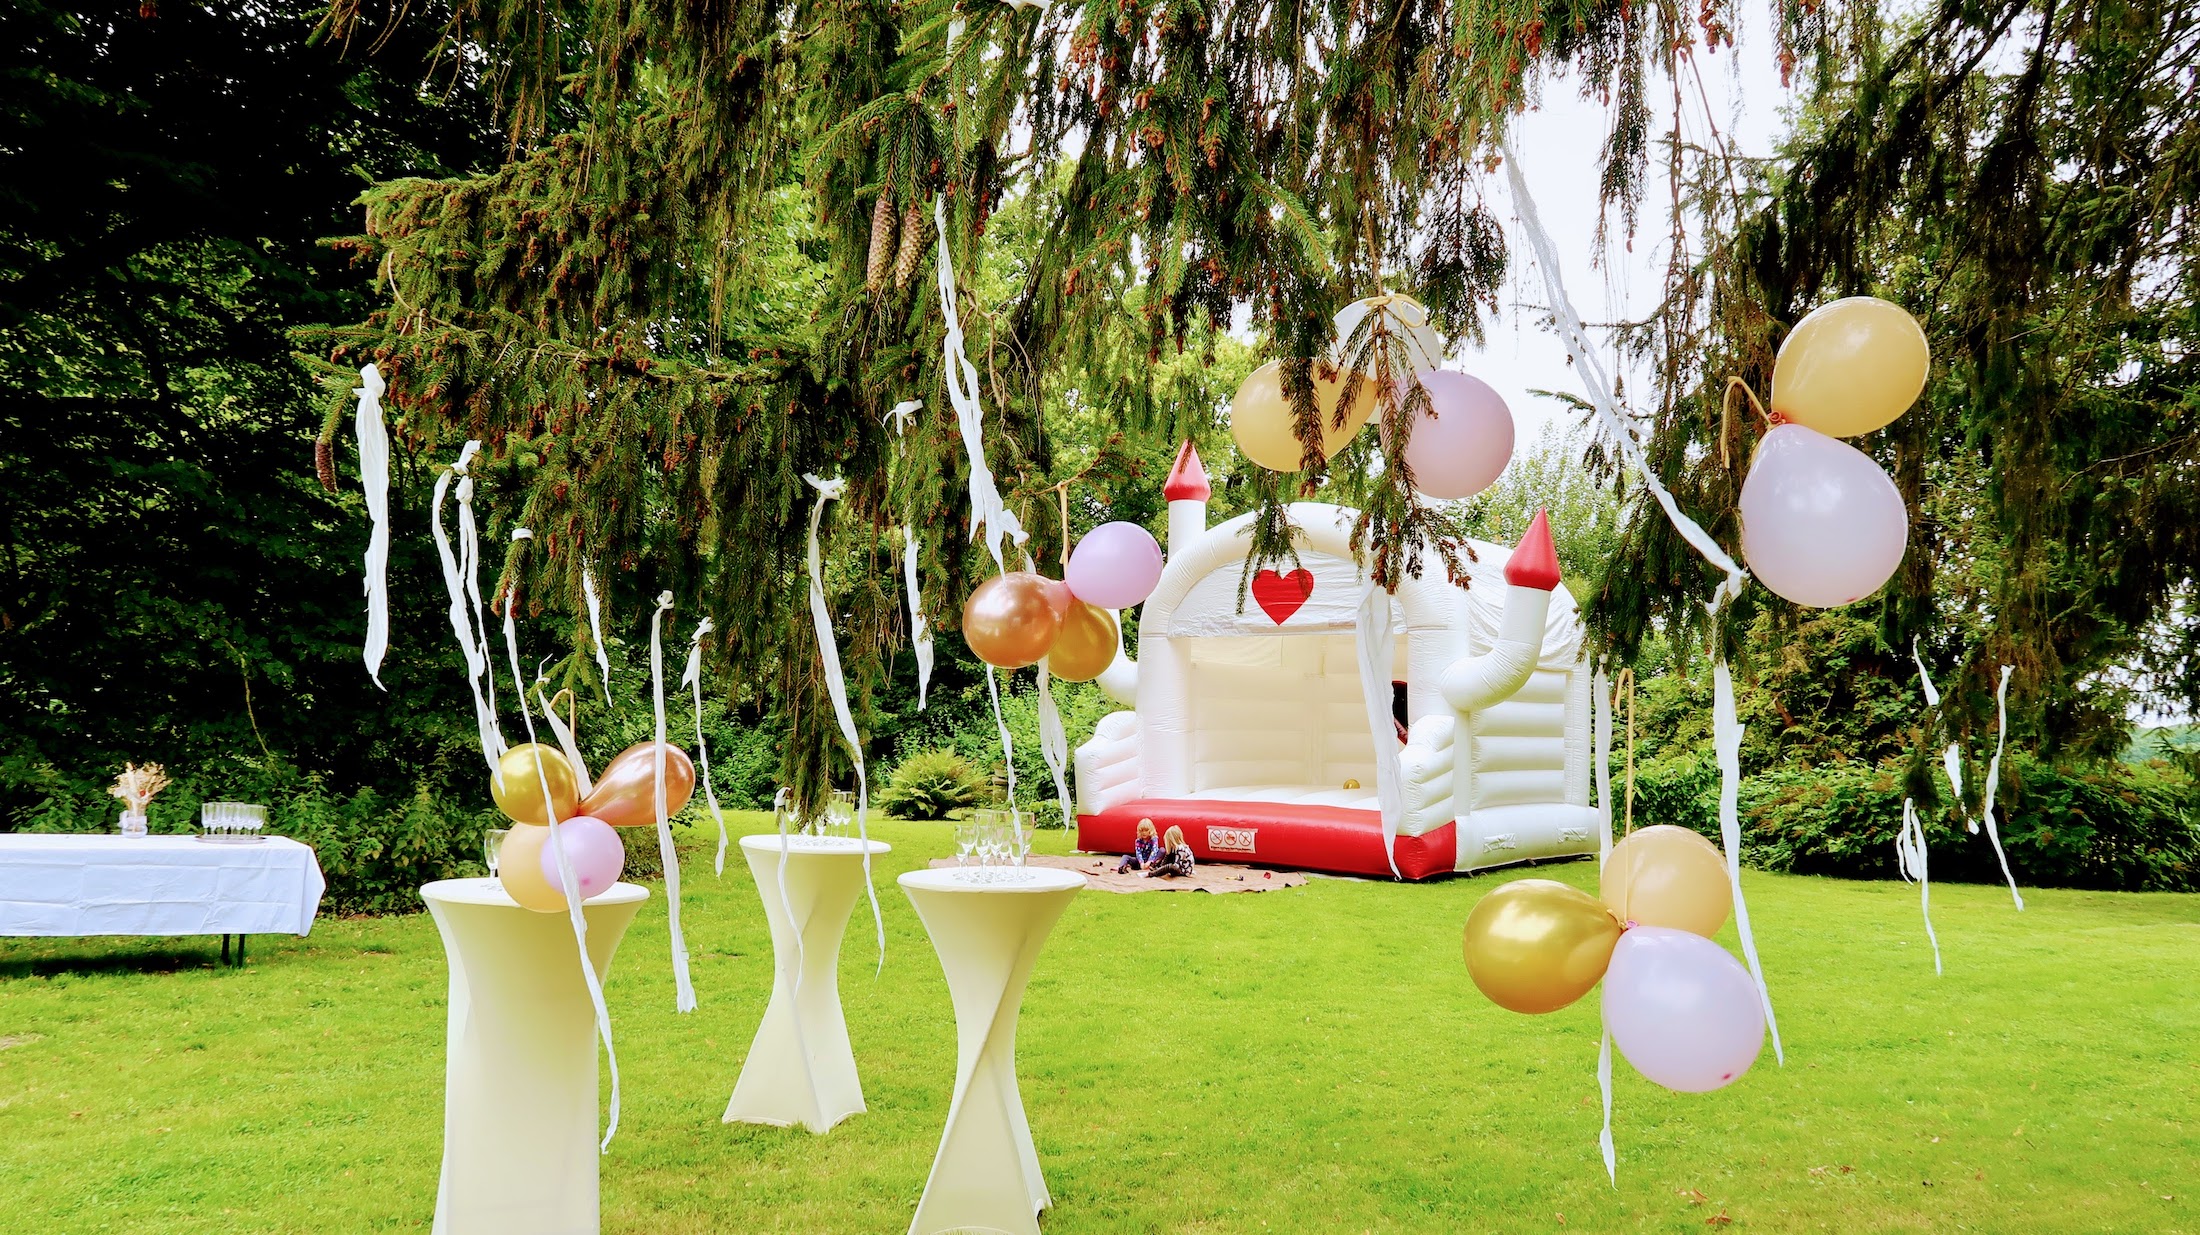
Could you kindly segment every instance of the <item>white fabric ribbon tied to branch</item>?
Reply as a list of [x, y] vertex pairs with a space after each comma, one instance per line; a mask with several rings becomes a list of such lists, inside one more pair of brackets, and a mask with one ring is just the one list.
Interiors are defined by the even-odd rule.
[[809, 600], [827, 689], [839, 729], [847, 745], [858, 781], [858, 804], [857, 817], [867, 897], [874, 917], [879, 968], [882, 972], [884, 952], [883, 918], [875, 893], [867, 829], [867, 773], [861, 741], [849, 705], [845, 681], [823, 587], [819, 530], [826, 502], [845, 495], [846, 479], [824, 480], [810, 473], [802, 478], [817, 493], [809, 523], [807, 549]]
[[707, 744], [702, 722], [702, 691], [700, 682], [702, 665], [703, 640], [715, 627], [707, 617], [700, 620], [694, 632], [681, 684], [692, 690], [698, 767], [707, 805], [718, 826], [719, 840], [715, 858], [715, 874], [722, 877], [724, 864], [729, 845], [727, 826], [715, 795], [709, 768]]
[[1391, 690], [1394, 638], [1394, 619], [1390, 593], [1371, 577], [1364, 581], [1355, 616], [1355, 643], [1365, 711], [1374, 741], [1376, 786], [1383, 845], [1393, 876], [1401, 877], [1395, 859], [1394, 846], [1404, 811], [1403, 780], [1400, 765], [1400, 747], [1393, 718]]
[[665, 614], [672, 608], [672, 594], [668, 591], [660, 593], [651, 620], [651, 644], [650, 655], [654, 721], [654, 768], [653, 805], [666, 886], [671, 955], [676, 987], [676, 1011], [684, 1013], [693, 1011], [697, 1005], [689, 970], [689, 957], [682, 928], [678, 860], [670, 825], [666, 781], [666, 759], [667, 730], [662, 653], [662, 625]]
[[937, 282], [945, 328], [943, 355], [946, 384], [968, 459], [973, 539], [982, 537], [998, 569], [1005, 570], [1002, 542], [1004, 536], [1021, 546], [1029, 538], [1016, 516], [1006, 508], [985, 457], [982, 436], [983, 409], [979, 399], [979, 372], [967, 356], [956, 303], [956, 285], [945, 215], [945, 195], [934, 198], [934, 215], [938, 235]]
[[610, 668], [601, 626], [601, 603], [589, 568], [584, 564], [582, 568], [582, 587], [594, 654], [601, 676], [601, 685], [607, 707], [613, 702], [608, 687]]
[[[469, 588], [479, 553], [470, 506], [473, 482], [467, 470], [481, 443], [469, 440], [455, 462], [437, 478], [432, 498], [431, 527], [449, 600], [448, 617], [465, 660], [469, 689], [476, 715], [478, 741], [489, 772], [494, 776], [505, 747], [496, 721], [492, 695], [484, 693], [484, 680], [488, 673], [486, 632], [476, 626], [476, 616], [469, 614], [468, 593], [478, 596], [478, 588]], [[459, 551], [455, 558], [443, 521], [444, 502], [456, 478], [456, 494], [461, 513]]]
[[362, 658], [372, 679], [380, 689], [379, 670], [387, 651], [389, 639], [387, 564], [390, 541], [389, 491], [390, 481], [390, 443], [380, 399], [387, 386], [376, 366], [370, 363], [360, 370], [361, 386], [353, 392], [358, 396], [355, 426], [359, 441], [361, 483], [371, 522], [370, 542], [364, 557], [364, 586], [369, 614]]

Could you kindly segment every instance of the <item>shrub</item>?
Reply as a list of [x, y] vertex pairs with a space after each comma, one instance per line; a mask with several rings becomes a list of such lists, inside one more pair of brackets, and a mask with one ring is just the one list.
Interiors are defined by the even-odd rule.
[[988, 791], [985, 776], [953, 749], [935, 749], [914, 753], [897, 764], [879, 795], [879, 805], [894, 816], [914, 820], [942, 820], [955, 810], [973, 806], [983, 800]]

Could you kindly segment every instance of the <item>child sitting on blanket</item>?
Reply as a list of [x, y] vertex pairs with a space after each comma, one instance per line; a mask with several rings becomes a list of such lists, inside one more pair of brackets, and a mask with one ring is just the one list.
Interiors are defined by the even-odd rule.
[[1156, 836], [1155, 826], [1150, 818], [1142, 818], [1137, 825], [1135, 845], [1132, 853], [1125, 856], [1115, 873], [1124, 874], [1132, 870], [1145, 870], [1161, 858], [1161, 848]]
[[1163, 852], [1160, 858], [1147, 867], [1145, 874], [1150, 877], [1192, 876], [1194, 867], [1194, 855], [1187, 843], [1179, 826], [1172, 825], [1163, 836]]

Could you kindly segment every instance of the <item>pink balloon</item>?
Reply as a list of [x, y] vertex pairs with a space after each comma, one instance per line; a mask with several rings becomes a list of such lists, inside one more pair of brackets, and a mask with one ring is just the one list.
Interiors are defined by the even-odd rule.
[[1408, 436], [1405, 457], [1416, 490], [1432, 498], [1455, 499], [1471, 497], [1492, 485], [1510, 461], [1515, 439], [1514, 421], [1500, 394], [1478, 378], [1446, 370], [1426, 370], [1417, 375], [1431, 401], [1429, 413], [1416, 419]]
[[1102, 609], [1117, 610], [1139, 605], [1151, 594], [1160, 577], [1164, 562], [1161, 547], [1151, 534], [1138, 525], [1117, 521], [1096, 526], [1081, 539], [1073, 551], [1065, 571], [1067, 585], [1077, 598]]
[[1603, 981], [1602, 1020], [1625, 1059], [1650, 1081], [1679, 1092], [1707, 1092], [1727, 1085], [1748, 1071], [1761, 1050], [1766, 1026], [1758, 991], [1748, 972], [1721, 946], [1689, 931], [1637, 925], [1621, 934]]
[[1771, 429], [1760, 443], [1740, 495], [1743, 553], [1749, 568], [1768, 589], [1797, 604], [1822, 608], [1845, 605], [1877, 593], [1899, 566], [1906, 550], [1907, 512], [1900, 494], [1884, 470], [1854, 447], [1801, 425], [1785, 424]]
[[626, 854], [618, 832], [609, 824], [592, 816], [578, 815], [558, 823], [554, 843], [546, 842], [541, 849], [540, 862], [545, 881], [562, 896], [566, 888], [558, 868], [556, 849], [560, 844], [572, 867], [583, 900], [598, 895], [613, 887], [623, 872]]

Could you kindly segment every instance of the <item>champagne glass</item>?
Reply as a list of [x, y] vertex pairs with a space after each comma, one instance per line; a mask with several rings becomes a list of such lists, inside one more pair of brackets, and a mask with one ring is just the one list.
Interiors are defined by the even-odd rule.
[[842, 790], [832, 792], [829, 800], [827, 818], [828, 835], [844, 838], [850, 835], [855, 811], [854, 792]]
[[978, 829], [974, 823], [963, 823], [954, 828], [954, 838], [956, 849], [955, 857], [958, 868], [967, 869], [971, 864], [978, 842]]
[[494, 881], [498, 876], [500, 851], [510, 829], [492, 828], [484, 831], [484, 856], [489, 878]]

